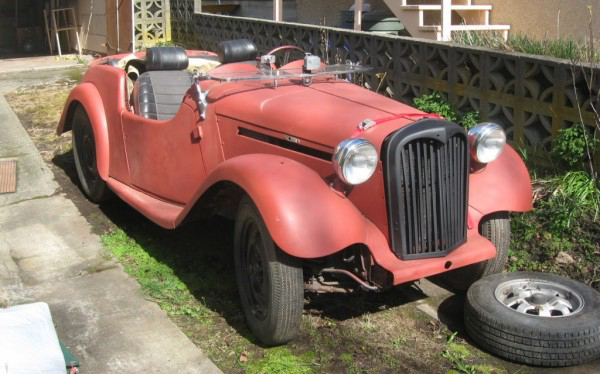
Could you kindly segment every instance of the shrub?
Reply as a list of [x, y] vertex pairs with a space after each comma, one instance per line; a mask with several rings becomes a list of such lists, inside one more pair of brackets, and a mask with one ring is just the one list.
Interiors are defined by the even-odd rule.
[[459, 125], [468, 130], [472, 128], [480, 122], [480, 113], [477, 111], [472, 111], [465, 113], [462, 117], [458, 122]]
[[456, 122], [458, 119], [454, 110], [441, 96], [439, 93], [435, 92], [429, 95], [424, 95], [420, 97], [414, 99], [414, 103], [416, 108], [424, 112], [437, 114], [449, 121]]
[[559, 130], [557, 137], [553, 140], [552, 154], [558, 161], [571, 168], [576, 168], [581, 166], [588, 156], [588, 151], [591, 154], [600, 149], [600, 141], [585, 133], [584, 125], [578, 123], [569, 128]]
[[457, 123], [468, 130], [473, 127], [479, 122], [480, 116], [479, 112], [473, 111], [466, 112], [462, 117], [458, 115], [453, 107], [446, 101], [442, 97], [439, 93], [435, 92], [434, 93], [416, 98], [413, 101], [416, 108], [424, 112], [437, 114], [449, 121]]

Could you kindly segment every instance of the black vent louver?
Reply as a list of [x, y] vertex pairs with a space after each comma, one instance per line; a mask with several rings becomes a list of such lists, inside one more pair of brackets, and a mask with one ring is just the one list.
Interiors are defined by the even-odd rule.
[[467, 141], [467, 135], [464, 129], [455, 124], [441, 120], [425, 119], [409, 125], [393, 133], [386, 139], [382, 152], [382, 160], [384, 164], [388, 216], [392, 248], [398, 258], [405, 260], [444, 256], [466, 242], [466, 231], [469, 161]]

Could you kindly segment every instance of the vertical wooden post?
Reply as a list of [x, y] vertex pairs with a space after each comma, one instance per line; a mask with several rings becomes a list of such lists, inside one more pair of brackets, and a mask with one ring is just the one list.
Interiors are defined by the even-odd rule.
[[452, 14], [451, 6], [452, 4], [452, 0], [442, 0], [441, 21], [442, 21], [441, 30], [441, 41], [450, 41], [452, 36], [451, 32]]
[[283, 19], [283, 0], [273, 0], [273, 20], [276, 21], [281, 22]]
[[52, 54], [53, 53], [51, 36], [50, 31], [50, 29], [48, 21], [48, 12], [45, 8], [44, 10], [44, 21], [46, 29], [48, 43], [49, 45], [50, 54]]
[[60, 43], [56, 18], [56, 10], [52, 9], [51, 11], [50, 9], [51, 19], [51, 23], [55, 34], [57, 47], [58, 53], [61, 58], [62, 54]]
[[194, 13], [201, 13], [202, 11], [202, 0], [195, 0], [194, 3]]
[[359, 31], [363, 30], [362, 29], [362, 18], [363, 0], [355, 0], [354, 9], [354, 30]]
[[79, 35], [80, 31], [75, 14], [74, 9], [72, 6], [70, 9], [71, 17], [73, 21], [73, 24], [72, 24], [75, 29], [75, 33], [77, 44], [79, 55], [82, 55], [82, 47], [80, 37]]
[[130, 3], [131, 32], [131, 52], [134, 53], [136, 52], [136, 46], [135, 41], [136, 43], [135, 32], [135, 15], [134, 4], [134, 0], [131, 0]]

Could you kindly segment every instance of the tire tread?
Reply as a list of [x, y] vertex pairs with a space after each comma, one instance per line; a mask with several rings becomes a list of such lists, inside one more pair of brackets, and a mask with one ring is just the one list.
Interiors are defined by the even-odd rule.
[[464, 319], [467, 332], [478, 345], [492, 353], [510, 360], [527, 364], [539, 366], [560, 367], [576, 365], [600, 357], [600, 325], [592, 326], [582, 326], [578, 329], [569, 331], [546, 331], [541, 329], [529, 328], [520, 324], [508, 323], [492, 315], [477, 301], [475, 296], [472, 292], [468, 292], [464, 312]]

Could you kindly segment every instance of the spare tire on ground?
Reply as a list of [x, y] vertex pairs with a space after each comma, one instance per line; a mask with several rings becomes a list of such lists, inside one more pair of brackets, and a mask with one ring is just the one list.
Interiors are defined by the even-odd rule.
[[468, 291], [464, 314], [466, 329], [475, 342], [487, 351], [510, 360], [531, 365], [550, 367], [558, 367], [576, 365], [600, 357], [600, 293], [592, 288], [578, 282], [562, 277], [543, 273], [523, 272], [515, 272], [492, 275], [475, 282]]

